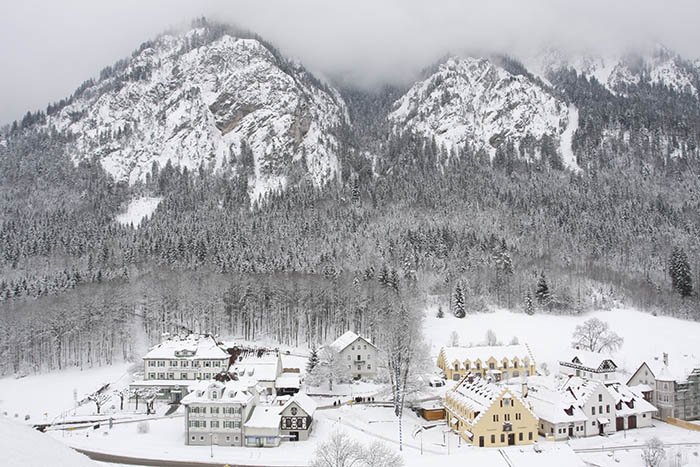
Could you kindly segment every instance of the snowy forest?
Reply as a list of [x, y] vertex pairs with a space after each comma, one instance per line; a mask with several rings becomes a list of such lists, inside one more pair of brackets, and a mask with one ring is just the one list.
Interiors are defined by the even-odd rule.
[[[531, 142], [542, 146], [542, 160], [528, 161], [518, 157], [513, 146], [503, 145], [491, 161], [484, 151], [450, 151], [414, 134], [393, 134], [384, 120], [401, 88], [375, 90], [341, 89], [354, 125], [338, 129], [342, 170], [336, 180], [318, 188], [301, 174], [286, 189], [252, 202], [248, 195], [249, 156], [245, 147], [219, 171], [154, 165], [147, 179], [131, 185], [113, 180], [96, 161], [74, 164], [65, 149], [73, 135], [37, 129], [43, 113], [32, 113], [5, 131], [0, 153], [0, 374], [43, 371], [71, 366], [85, 367], [138, 358], [145, 346], [158, 341], [162, 333], [185, 330], [254, 339], [263, 335], [289, 345], [321, 344], [350, 328], [373, 337], [386, 331], [387, 316], [404, 306], [418, 311], [429, 301], [460, 317], [498, 306], [529, 313], [580, 313], [589, 309], [625, 304], [655, 313], [700, 320], [700, 165], [693, 155], [700, 137], [700, 107], [696, 99], [661, 86], [635, 88], [622, 98], [572, 71], [551, 77], [562, 97], [581, 108], [581, 122], [573, 143], [582, 173], [566, 171], [547, 140]], [[140, 226], [122, 225], [114, 220], [132, 198], [144, 195], [163, 197], [159, 207]], [[684, 151], [680, 157], [668, 157], [669, 144]]]

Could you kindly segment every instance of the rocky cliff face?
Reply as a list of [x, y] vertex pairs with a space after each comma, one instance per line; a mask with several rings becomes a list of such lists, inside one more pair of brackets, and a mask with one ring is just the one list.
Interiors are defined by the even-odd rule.
[[[557, 144], [566, 161], [570, 148], [570, 138], [577, 120], [575, 109], [570, 109], [564, 101], [556, 97], [545, 88], [527, 76], [513, 74], [489, 60], [481, 58], [450, 58], [438, 67], [437, 71], [426, 79], [417, 83], [397, 102], [388, 117], [395, 131], [412, 131], [429, 138], [435, 138], [437, 144], [451, 148], [462, 149], [469, 144], [474, 150], [484, 149], [493, 157], [500, 146], [510, 143], [521, 149], [524, 141], [539, 142], [546, 136]], [[524, 155], [529, 158], [537, 157], [537, 144], [530, 144], [531, 152]]]
[[[83, 87], [70, 104], [48, 116], [47, 126], [72, 133], [75, 138], [69, 149], [75, 161], [94, 157], [117, 179], [132, 182], [145, 178], [155, 162], [162, 168], [167, 162], [192, 169], [202, 166], [216, 170], [228, 165], [249, 174], [250, 195], [254, 198], [286, 184], [292, 172], [300, 173], [319, 185], [331, 180], [338, 170], [336, 129], [347, 122], [347, 111], [340, 95], [311, 76], [302, 68], [283, 59], [272, 49], [258, 40], [225, 34], [212, 38], [207, 28], [198, 28], [182, 34], [167, 34], [143, 46], [128, 60], [106, 70], [99, 81]], [[244, 146], [250, 148], [253, 157], [246, 167]]]

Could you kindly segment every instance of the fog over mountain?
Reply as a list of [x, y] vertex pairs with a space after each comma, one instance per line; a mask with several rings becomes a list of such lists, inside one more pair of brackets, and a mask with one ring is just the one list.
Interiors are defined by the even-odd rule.
[[184, 26], [194, 17], [202, 15], [250, 29], [271, 41], [286, 55], [296, 58], [315, 73], [341, 83], [367, 87], [387, 82], [407, 84], [415, 80], [417, 72], [449, 53], [474, 52], [496, 52], [522, 56], [547, 46], [579, 51], [614, 52], [661, 43], [688, 58], [700, 57], [700, 31], [695, 25], [700, 13], [700, 3], [690, 0], [655, 1], [647, 0], [623, 0], [612, 3], [599, 0], [583, 2], [505, 0], [500, 2], [391, 0], [383, 2], [361, 1], [346, 3], [315, 0], [285, 1], [148, 1], [96, 2], [81, 0], [48, 3], [31, 0], [6, 5], [0, 18], [0, 43], [13, 46], [0, 46], [0, 62], [5, 70], [0, 79], [0, 123], [7, 123], [22, 116], [27, 110], [44, 108], [47, 102], [63, 98], [98, 70], [129, 54], [140, 43], [167, 28]]

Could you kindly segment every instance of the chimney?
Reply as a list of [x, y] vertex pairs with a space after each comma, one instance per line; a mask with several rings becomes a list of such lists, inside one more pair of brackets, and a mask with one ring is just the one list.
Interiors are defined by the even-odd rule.
[[470, 373], [468, 377], [468, 379], [467, 377], [469, 383], [473, 383], [474, 377], [472, 376], [474, 375]]
[[668, 366], [668, 353], [664, 352], [663, 355], [663, 362], [665, 366]]
[[523, 382], [522, 385], [522, 397], [525, 398], [528, 396], [528, 386], [527, 382]]

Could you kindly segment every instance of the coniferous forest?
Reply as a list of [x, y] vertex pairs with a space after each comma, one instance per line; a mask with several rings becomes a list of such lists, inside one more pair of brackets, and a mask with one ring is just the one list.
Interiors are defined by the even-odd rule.
[[[700, 106], [696, 98], [662, 87], [639, 87], [620, 97], [571, 70], [551, 77], [563, 99], [576, 104], [582, 117], [573, 143], [581, 172], [566, 171], [546, 140], [541, 142], [541, 160], [522, 159], [513, 146], [503, 145], [492, 160], [480, 150], [449, 151], [427, 138], [391, 132], [384, 119], [402, 89], [342, 90], [353, 125], [337, 129], [342, 169], [336, 179], [319, 188], [301, 174], [285, 189], [258, 201], [249, 199], [245, 148], [220, 171], [154, 165], [146, 179], [131, 185], [115, 181], [96, 160], [74, 164], [67, 149], [74, 135], [39, 128], [43, 113], [32, 114], [5, 131], [6, 141], [0, 148], [0, 374], [100, 365], [134, 357], [163, 333], [185, 330], [254, 338], [267, 337], [288, 345], [321, 344], [349, 327], [375, 336], [396, 307], [439, 303], [448, 311], [466, 315], [496, 307], [539, 313], [578, 313], [595, 308], [628, 305], [655, 313], [700, 320], [700, 165], [695, 155], [700, 134]], [[139, 226], [123, 226], [114, 220], [130, 200], [143, 194], [164, 198], [153, 215]], [[681, 150], [680, 157], [669, 157], [670, 147]]]

